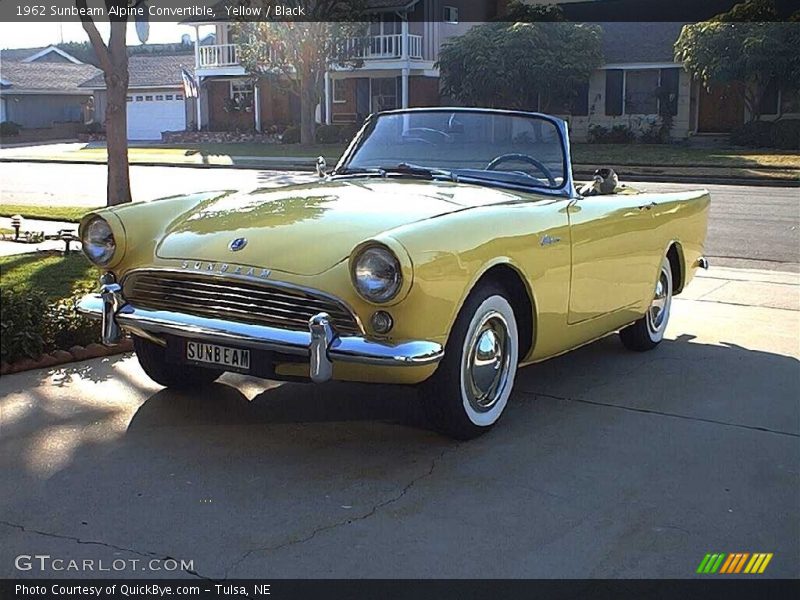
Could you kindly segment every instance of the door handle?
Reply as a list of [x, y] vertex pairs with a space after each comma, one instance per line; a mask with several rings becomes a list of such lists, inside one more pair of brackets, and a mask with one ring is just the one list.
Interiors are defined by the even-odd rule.
[[646, 210], [650, 210], [654, 207], [658, 205], [655, 201], [645, 205], [638, 206], [639, 211]]

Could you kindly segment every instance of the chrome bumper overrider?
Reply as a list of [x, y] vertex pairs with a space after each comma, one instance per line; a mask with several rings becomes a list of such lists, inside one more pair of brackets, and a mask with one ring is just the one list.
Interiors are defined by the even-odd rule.
[[126, 303], [118, 284], [106, 279], [101, 286], [101, 293], [84, 296], [75, 307], [80, 314], [102, 320], [102, 339], [104, 344], [114, 344], [120, 341], [124, 329], [159, 342], [159, 334], [170, 334], [194, 339], [279, 352], [310, 357], [310, 378], [317, 383], [328, 381], [332, 376], [332, 363], [338, 361], [386, 366], [418, 366], [437, 362], [443, 357], [443, 348], [439, 343], [428, 341], [410, 341], [393, 344], [370, 341], [358, 336], [338, 336], [325, 312], [317, 314], [310, 319], [308, 331], [295, 331], [191, 315], [175, 312], [136, 308]]

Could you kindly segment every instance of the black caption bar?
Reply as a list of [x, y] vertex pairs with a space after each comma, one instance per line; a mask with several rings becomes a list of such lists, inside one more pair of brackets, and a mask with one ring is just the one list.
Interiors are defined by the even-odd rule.
[[[1, 0], [0, 5], [0, 21], [35, 23], [42, 22], [77, 21], [85, 16], [97, 21], [147, 19], [154, 22], [212, 23], [222, 21], [368, 21], [380, 12], [399, 12], [412, 21], [435, 21], [445, 19], [444, 11], [435, 10], [430, 0], [284, 0]], [[552, 3], [556, 6], [557, 20], [580, 22], [655, 21], [690, 22], [704, 20], [727, 11], [741, 0], [588, 0], [576, 2]], [[514, 0], [455, 0], [452, 4], [457, 5], [459, 22], [482, 22], [496, 20], [518, 20], [520, 15], [512, 13]], [[800, 9], [800, 0], [773, 0], [780, 20], [788, 19]], [[553, 20], [553, 13], [548, 13], [544, 20]]]
[[773, 600], [800, 597], [800, 580], [747, 579], [642, 580], [331, 580], [231, 580], [219, 583], [202, 579], [158, 580], [0, 580], [0, 597], [4, 600], [26, 600], [35, 598], [50, 600], [126, 599], [185, 598], [260, 598], [270, 600], [319, 599], [330, 600], [397, 600], [404, 599], [425, 600], [514, 600], [524, 598], [614, 600], [628, 598], [670, 600], [734, 600], [740, 598], [769, 598]]

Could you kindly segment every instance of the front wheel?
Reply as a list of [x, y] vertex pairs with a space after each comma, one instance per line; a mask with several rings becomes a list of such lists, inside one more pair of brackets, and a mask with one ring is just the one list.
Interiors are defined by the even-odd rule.
[[166, 350], [161, 346], [134, 335], [133, 340], [135, 353], [142, 368], [151, 379], [165, 387], [176, 389], [190, 389], [214, 382], [224, 371], [219, 370], [172, 363], [166, 361]]
[[498, 421], [505, 409], [512, 389], [518, 364], [519, 345], [517, 324], [513, 309], [504, 296], [502, 289], [495, 285], [485, 284], [473, 291], [467, 299], [456, 320], [445, 348], [445, 355], [433, 376], [422, 385], [423, 404], [429, 419], [438, 430], [451, 437], [462, 440], [472, 439], [486, 432]]
[[647, 351], [657, 346], [662, 340], [668, 323], [673, 293], [673, 275], [669, 260], [665, 257], [662, 262], [651, 302], [644, 317], [620, 331], [619, 335], [622, 342], [628, 349], [636, 351]]

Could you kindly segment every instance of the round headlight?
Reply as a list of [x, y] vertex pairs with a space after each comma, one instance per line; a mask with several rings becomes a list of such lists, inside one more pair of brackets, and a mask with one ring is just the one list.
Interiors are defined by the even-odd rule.
[[100, 217], [94, 217], [89, 222], [84, 229], [82, 233], [82, 247], [83, 251], [90, 260], [98, 265], [105, 265], [109, 263], [113, 257], [116, 249], [116, 245], [113, 233], [110, 226], [106, 220]]
[[387, 302], [396, 296], [402, 286], [402, 275], [399, 262], [392, 252], [381, 246], [370, 246], [363, 250], [353, 263], [353, 276], [354, 284], [358, 293], [369, 302], [380, 303]]

